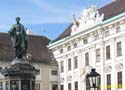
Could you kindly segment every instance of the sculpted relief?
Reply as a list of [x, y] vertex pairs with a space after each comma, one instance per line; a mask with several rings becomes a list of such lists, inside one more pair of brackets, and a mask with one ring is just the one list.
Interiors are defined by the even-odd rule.
[[84, 9], [81, 16], [77, 19], [76, 19], [74, 14], [73, 16], [74, 19], [72, 29], [72, 34], [74, 34], [76, 32], [81, 30], [82, 29], [87, 27], [88, 26], [96, 24], [103, 21], [104, 17], [104, 14], [100, 14], [98, 10], [95, 6], [91, 6], [90, 8], [86, 9]]

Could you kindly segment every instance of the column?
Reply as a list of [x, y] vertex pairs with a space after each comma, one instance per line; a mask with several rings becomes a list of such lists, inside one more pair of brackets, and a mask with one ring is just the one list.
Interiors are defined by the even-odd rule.
[[121, 90], [125, 90], [125, 35], [122, 35], [121, 37], [122, 45], [122, 49], [123, 61], [123, 80], [122, 78], [123, 84], [123, 89]]
[[110, 48], [111, 52], [110, 50], [111, 54], [112, 65], [111, 78], [111, 90], [116, 90], [117, 87], [115, 86], [117, 85], [116, 82], [116, 73], [115, 64], [116, 58], [115, 60], [116, 56], [116, 50], [115, 45], [116, 47], [115, 42], [115, 38], [111, 40], [111, 44]]
[[[85, 86], [82, 81], [83, 70], [82, 69], [84, 63], [83, 62], [83, 51], [85, 50], [81, 49], [79, 50], [78, 59], [78, 70], [79, 74], [78, 85], [78, 90], [87, 90], [82, 88], [85, 87]], [[82, 64], [82, 65], [81, 66], [81, 64]]]
[[[67, 61], [68, 57], [67, 56], [62, 58], [65, 60], [63, 60], [64, 62], [64, 73], [63, 71], [64, 77], [63, 75], [64, 79], [64, 90], [68, 90], [68, 89], [67, 76]], [[67, 58], [66, 59], [66, 57], [67, 57]]]
[[96, 46], [95, 45], [91, 45], [91, 47], [89, 49], [89, 61], [90, 67], [95, 68], [96, 68]]
[[103, 40], [100, 45], [100, 50], [101, 60], [100, 58], [101, 64], [101, 90], [105, 90], [105, 65], [104, 67], [105, 63], [105, 45]]

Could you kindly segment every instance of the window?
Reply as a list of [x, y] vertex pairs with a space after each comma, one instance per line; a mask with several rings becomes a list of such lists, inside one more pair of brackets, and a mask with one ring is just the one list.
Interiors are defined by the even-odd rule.
[[0, 90], [3, 90], [3, 84], [4, 83], [0, 82]]
[[40, 69], [36, 69], [38, 70], [38, 74], [40, 74]]
[[122, 88], [122, 71], [118, 72], [117, 73], [117, 82], [118, 88]]
[[121, 31], [121, 29], [119, 25], [118, 27], [117, 25], [116, 30], [117, 33]]
[[86, 90], [92, 90], [90, 88], [89, 79], [86, 79]]
[[71, 90], [71, 83], [68, 83], [68, 90]]
[[52, 84], [52, 90], [58, 90], [58, 85], [56, 84]]
[[64, 63], [65, 62], [61, 61], [61, 72], [64, 72]]
[[[19, 81], [17, 80], [11, 80], [10, 82], [10, 86], [11, 90], [19, 90]], [[30, 84], [29, 81], [30, 80], [21, 80], [21, 89], [23, 85], [24, 86], [27, 82], [27, 86], [26, 89], [28, 89], [30, 85], [28, 84]]]
[[69, 58], [68, 61], [68, 70], [71, 70], [71, 58]]
[[9, 83], [9, 81], [6, 81], [6, 83], [5, 90], [10, 90]]
[[78, 68], [78, 57], [76, 55], [74, 58], [74, 67], [75, 69]]
[[111, 74], [107, 74], [106, 79], [107, 77], [107, 90], [111, 90]]
[[87, 41], [89, 40], [85, 39], [83, 40], [84, 44], [87, 44], [89, 42]]
[[106, 46], [106, 59], [110, 59], [110, 46]]
[[53, 75], [57, 75], [59, 73], [55, 70], [52, 70], [51, 73]]
[[109, 30], [106, 30], [105, 33], [105, 37], [109, 36]]
[[60, 53], [63, 53], [63, 49], [60, 49]]
[[75, 82], [75, 90], [78, 90], [78, 82]]
[[75, 43], [74, 46], [75, 49], [77, 47], [77, 43]]
[[2, 69], [2, 68], [1, 66], [0, 69], [0, 73]]
[[97, 34], [95, 34], [95, 40], [99, 39], [99, 35]]
[[121, 42], [117, 42], [117, 57], [120, 56], [122, 56], [122, 49]]
[[64, 90], [64, 85], [61, 85], [60, 88], [60, 90]]
[[70, 51], [71, 50], [71, 46], [68, 46], [67, 49], [67, 51]]
[[89, 64], [89, 53], [87, 53], [89, 52], [85, 53], [85, 66], [88, 66]]
[[40, 84], [37, 83], [35, 86], [36, 89], [34, 90], [40, 90]]
[[96, 62], [100, 62], [100, 49], [96, 49]]

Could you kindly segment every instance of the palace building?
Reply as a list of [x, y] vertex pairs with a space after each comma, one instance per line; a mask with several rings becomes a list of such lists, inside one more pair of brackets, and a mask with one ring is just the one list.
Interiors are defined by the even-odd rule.
[[59, 90], [90, 90], [86, 81], [86, 77], [87, 73], [89, 73], [91, 68], [95, 68], [97, 72], [101, 75], [101, 90], [124, 90], [125, 88], [125, 36], [125, 0], [115, 0], [110, 3], [100, 8], [98, 8], [94, 6], [89, 7], [88, 9], [84, 9], [80, 17], [78, 18], [77, 19], [74, 15], [74, 20], [70, 26], [56, 39], [49, 44], [48, 47], [53, 53], [56, 60], [57, 60], [59, 68], [58, 73], [59, 71], [58, 81], [59, 79]]
[[[58, 71], [57, 64], [57, 63], [52, 53], [46, 46], [50, 41], [49, 39], [43, 36], [40, 36], [28, 35], [28, 45], [27, 56], [27, 60], [39, 70], [39, 74], [36, 77], [36, 85], [35, 90], [56, 90], [58, 87], [58, 74], [57, 69]], [[5, 33], [0, 33], [0, 71], [3, 67], [4, 68], [10, 65], [12, 60], [15, 58], [14, 55], [14, 51], [12, 46], [11, 45], [10, 37], [9, 34]], [[0, 75], [0, 90], [5, 90], [5, 82], [6, 82], [3, 76], [2, 75], [1, 73]]]

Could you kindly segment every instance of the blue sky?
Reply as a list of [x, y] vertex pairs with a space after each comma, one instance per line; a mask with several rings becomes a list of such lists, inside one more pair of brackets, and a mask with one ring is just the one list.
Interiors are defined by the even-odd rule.
[[62, 33], [72, 21], [72, 15], [75, 14], [76, 16], [80, 16], [81, 13], [84, 8], [88, 8], [91, 5], [96, 5], [97, 7], [101, 7], [113, 1], [114, 0], [1, 0], [0, 5], [0, 32], [7, 32], [10, 28], [15, 22], [15, 18], [16, 16], [20, 16], [21, 18], [21, 23], [24, 24], [25, 27], [31, 30], [32, 30], [35, 35], [43, 35], [53, 40], [54, 39]]

